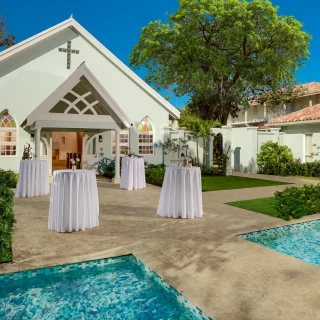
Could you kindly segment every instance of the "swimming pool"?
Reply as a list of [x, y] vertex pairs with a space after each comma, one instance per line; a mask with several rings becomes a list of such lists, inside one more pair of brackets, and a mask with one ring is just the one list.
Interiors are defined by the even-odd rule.
[[201, 319], [205, 320], [210, 319], [199, 309], [192, 304], [173, 288], [163, 281], [160, 277], [132, 255], [86, 262], [0, 275], [0, 319], [144, 319], [177, 319], [186, 320]]
[[315, 221], [306, 222], [275, 228], [263, 230], [239, 235], [239, 237], [270, 248], [274, 250], [294, 257], [301, 260], [315, 265], [320, 266], [320, 220], [313, 220]]

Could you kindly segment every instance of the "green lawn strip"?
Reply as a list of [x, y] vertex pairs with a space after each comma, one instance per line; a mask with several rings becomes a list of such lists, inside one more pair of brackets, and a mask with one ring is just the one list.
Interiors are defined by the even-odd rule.
[[275, 209], [275, 198], [273, 197], [270, 197], [266, 198], [262, 198], [250, 200], [232, 202], [226, 203], [228, 205], [260, 213], [271, 216], [276, 217], [277, 217], [277, 212]]
[[259, 179], [250, 178], [233, 176], [202, 176], [202, 191], [209, 191], [226, 190], [235, 189], [250, 188], [261, 187], [290, 184], [288, 183], [275, 181]]
[[315, 180], [320, 180], [320, 177], [315, 177], [301, 176], [294, 176], [294, 178], [300, 179]]

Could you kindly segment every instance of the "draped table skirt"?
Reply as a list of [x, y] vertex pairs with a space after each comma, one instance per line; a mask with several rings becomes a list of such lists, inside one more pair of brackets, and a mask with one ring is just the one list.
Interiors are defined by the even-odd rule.
[[32, 197], [45, 195], [49, 194], [49, 177], [48, 162], [45, 160], [20, 160], [20, 166], [19, 177], [15, 193], [15, 197]]
[[96, 177], [95, 171], [91, 170], [58, 170], [54, 172], [50, 202], [49, 216], [48, 229], [60, 232], [69, 232], [83, 230], [94, 227], [99, 226], [99, 204]]
[[144, 163], [144, 159], [142, 158], [138, 158], [124, 157], [122, 160], [120, 189], [121, 188], [123, 188], [129, 190], [134, 190], [141, 189], [146, 187], [145, 172]]
[[189, 168], [185, 167], [167, 167], [166, 170], [164, 179], [157, 211], [157, 214], [164, 217], [183, 218], [187, 218], [202, 217], [203, 214], [202, 197], [201, 172], [199, 167], [193, 167]]

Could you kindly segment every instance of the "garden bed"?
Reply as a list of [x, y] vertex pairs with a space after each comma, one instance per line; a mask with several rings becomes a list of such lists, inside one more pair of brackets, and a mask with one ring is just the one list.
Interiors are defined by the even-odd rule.
[[294, 187], [287, 188], [283, 191], [276, 191], [274, 197], [265, 198], [241, 201], [226, 203], [226, 204], [248, 210], [287, 220], [299, 219], [305, 216], [320, 213], [320, 185], [315, 186], [313, 185], [304, 185], [302, 188]]
[[0, 169], [0, 263], [8, 262], [12, 262], [12, 236], [14, 220], [13, 207], [13, 191], [10, 189], [16, 187], [17, 180], [17, 176], [13, 171], [9, 170], [4, 170]]

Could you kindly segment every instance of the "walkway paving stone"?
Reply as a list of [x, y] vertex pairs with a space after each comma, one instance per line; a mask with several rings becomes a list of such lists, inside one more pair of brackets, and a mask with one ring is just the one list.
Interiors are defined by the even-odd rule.
[[[14, 263], [0, 265], [0, 272], [7, 272], [133, 253], [135, 255], [200, 308], [215, 319], [239, 320], [260, 319], [320, 319], [320, 268], [237, 237], [237, 234], [288, 224], [286, 221], [226, 205], [225, 202], [272, 196], [274, 191], [283, 189], [287, 186], [277, 186], [209, 192], [203, 193], [204, 218], [189, 220], [161, 218], [155, 214], [160, 194], [160, 188], [148, 185], [146, 189], [134, 191], [120, 190], [118, 185], [98, 181], [100, 205], [100, 226], [83, 232], [62, 234], [47, 230], [49, 203], [49, 197], [25, 198], [15, 199], [15, 214], [17, 222], [15, 227], [13, 247], [14, 255]], [[301, 185], [305, 183], [297, 179], [278, 177], [270, 177]], [[316, 219], [318, 215], [306, 217], [302, 221]], [[264, 178], [260, 175], [244, 175], [252, 177]]]

